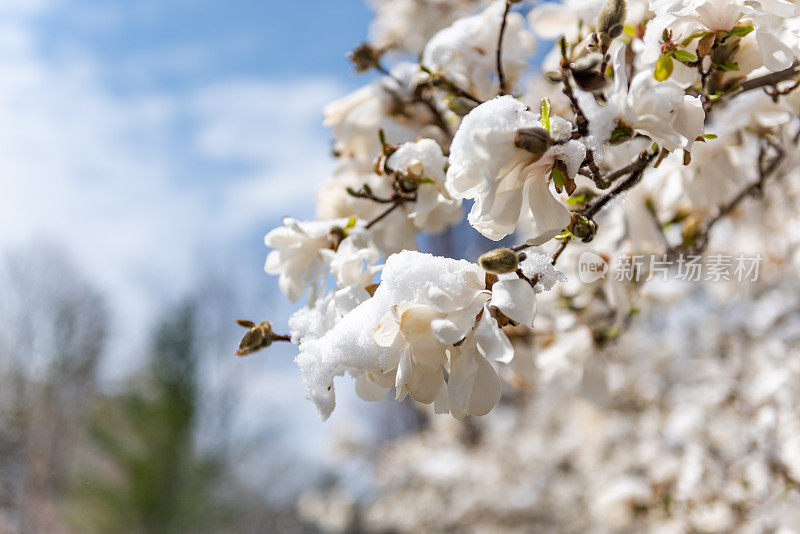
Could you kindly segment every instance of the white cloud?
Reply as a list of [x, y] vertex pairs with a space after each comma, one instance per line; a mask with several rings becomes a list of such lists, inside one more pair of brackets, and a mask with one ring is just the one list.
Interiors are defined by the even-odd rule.
[[[120, 323], [125, 322], [126, 346], [143, 337], [154, 297], [178, 293], [196, 270], [198, 244], [228, 243], [254, 224], [282, 215], [294, 203], [310, 203], [307, 193], [296, 194], [299, 180], [321, 181], [331, 165], [321, 125], [321, 106], [342, 91], [334, 82], [315, 79], [280, 82], [246, 79], [199, 87], [184, 94], [156, 93], [119, 95], [108, 89], [102, 74], [106, 66], [85, 52], [53, 61], [37, 51], [38, 38], [28, 11], [0, 24], [0, 246], [42, 238], [62, 244], [92, 277], [111, 292]], [[18, 2], [19, 9], [33, 10], [27, 2]]]

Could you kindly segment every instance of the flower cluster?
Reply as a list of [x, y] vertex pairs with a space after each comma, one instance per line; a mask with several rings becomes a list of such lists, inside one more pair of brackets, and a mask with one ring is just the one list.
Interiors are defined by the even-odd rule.
[[[719, 221], [730, 220], [755, 233], [768, 223], [743, 217], [741, 208], [773, 182], [791, 180], [798, 161], [800, 5], [784, 0], [568, 0], [560, 4], [519, 1], [377, 0], [371, 43], [362, 44], [349, 55], [357, 70], [380, 73], [371, 83], [325, 108], [324, 121], [331, 128], [337, 164], [333, 175], [317, 192], [317, 221], [288, 220], [267, 235], [267, 273], [279, 275], [279, 287], [294, 302], [308, 291], [309, 303], [289, 319], [290, 339], [299, 345], [298, 363], [311, 398], [325, 419], [334, 409], [334, 378], [349, 373], [361, 398], [378, 401], [393, 387], [396, 400], [408, 397], [459, 418], [488, 413], [500, 400], [502, 385], [498, 373], [524, 380], [536, 373], [553, 376], [580, 369], [585, 359], [546, 356], [553, 347], [598, 347], [619, 336], [638, 309], [636, 284], [603, 276], [587, 284], [574, 277], [578, 254], [589, 250], [608, 263], [633, 254], [698, 255], [710, 249]], [[517, 244], [490, 250], [474, 262], [414, 252], [418, 233], [444, 233], [464, 220], [464, 201], [471, 202], [466, 222], [488, 240], [514, 239]], [[536, 319], [537, 338], [551, 339], [549, 349], [537, 353], [513, 348], [508, 336], [532, 338], [536, 303], [562, 309], [560, 320]], [[532, 66], [537, 37], [557, 40], [540, 65]], [[420, 62], [402, 61], [411, 52]]]

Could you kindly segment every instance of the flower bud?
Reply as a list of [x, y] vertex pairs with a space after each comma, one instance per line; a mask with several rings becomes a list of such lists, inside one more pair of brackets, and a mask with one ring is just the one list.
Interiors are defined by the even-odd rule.
[[557, 71], [547, 71], [544, 76], [547, 81], [553, 84], [558, 84], [562, 82], [563, 78], [561, 72]]
[[236, 354], [238, 356], [244, 356], [270, 346], [273, 340], [274, 334], [272, 330], [271, 325], [268, 321], [264, 321], [252, 327], [244, 336], [239, 345], [239, 349]]
[[362, 43], [346, 56], [354, 65], [356, 73], [363, 73], [377, 67], [381, 56], [381, 51], [368, 43]]
[[[576, 62], [576, 66], [572, 68], [573, 73], [573, 77], [577, 85], [582, 89], [589, 92], [597, 91], [603, 88], [606, 84], [606, 78], [602, 73], [595, 69], [596, 65], [589, 68], [579, 68]], [[592, 54], [593, 56], [598, 54]]]
[[524, 128], [517, 130], [514, 143], [517, 147], [538, 155], [542, 155], [549, 149], [553, 142], [549, 132], [545, 128], [536, 126], [531, 128]]
[[498, 248], [483, 254], [479, 259], [478, 263], [486, 272], [496, 274], [502, 274], [515, 271], [519, 263], [518, 255], [509, 248]]
[[587, 243], [593, 240], [597, 231], [597, 226], [595, 222], [576, 213], [573, 213], [571, 223], [569, 229], [574, 236], [582, 241], [582, 242]]
[[612, 38], [620, 34], [626, 17], [626, 4], [625, 0], [608, 0], [598, 15], [597, 30], [597, 34], [605, 34]]
[[457, 115], [462, 117], [466, 115], [476, 107], [478, 104], [465, 98], [452, 95], [449, 95], [443, 99], [448, 109]]
[[601, 64], [603, 59], [603, 55], [599, 53], [590, 53], [575, 60], [572, 64], [571, 69], [575, 72], [584, 72], [593, 70]]

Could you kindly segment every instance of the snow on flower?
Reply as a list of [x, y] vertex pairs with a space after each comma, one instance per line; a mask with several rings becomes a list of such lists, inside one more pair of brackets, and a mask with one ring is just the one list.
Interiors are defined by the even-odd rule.
[[471, 225], [488, 238], [498, 240], [514, 231], [523, 209], [531, 210], [534, 223], [534, 233], [529, 242], [536, 244], [550, 240], [570, 223], [570, 215], [562, 203], [553, 196], [549, 187], [553, 169], [557, 162], [563, 162], [567, 180], [574, 178], [585, 157], [585, 146], [578, 141], [571, 140], [572, 126], [568, 121], [556, 116], [549, 117], [549, 129], [547, 135], [553, 143], [542, 154], [536, 154], [517, 146], [515, 142], [518, 131], [526, 129], [542, 130], [541, 116], [527, 110], [525, 105], [511, 96], [506, 95], [491, 100], [477, 107], [465, 117], [453, 140], [447, 177], [447, 188], [453, 197], [475, 199], [468, 218]]
[[[422, 58], [422, 65], [432, 71], [442, 73], [462, 88], [481, 98], [489, 98], [497, 93], [498, 83], [493, 77], [496, 67], [495, 52], [506, 1], [497, 0], [479, 14], [458, 20], [432, 37], [426, 46]], [[535, 49], [536, 42], [533, 34], [526, 29], [524, 18], [519, 13], [513, 12], [508, 14], [503, 43], [503, 68], [508, 82], [512, 87], [520, 77], [523, 70], [528, 64], [528, 59]]]
[[[468, 337], [474, 338], [474, 353], [467, 356], [507, 363], [513, 358], [513, 349], [493, 313], [494, 308], [509, 318], [532, 324], [535, 309], [533, 289], [526, 280], [506, 280], [496, 282], [491, 290], [486, 289], [483, 271], [476, 265], [463, 260], [453, 260], [405, 250], [389, 257], [383, 270], [380, 284], [373, 297], [363, 302], [346, 314], [324, 335], [303, 340], [296, 360], [301, 369], [310, 399], [314, 401], [322, 418], [327, 419], [334, 407], [334, 377], [348, 373], [356, 377], [359, 395], [370, 400], [377, 400], [391, 385], [395, 386], [398, 400], [409, 394], [418, 402], [431, 403], [439, 396], [444, 382], [443, 366], [452, 368], [453, 355], [461, 356], [468, 346], [454, 351], [454, 344], [463, 345]], [[456, 403], [456, 413], [479, 413], [487, 404], [476, 401], [473, 412], [465, 405]], [[461, 388], [472, 388], [475, 382], [465, 377], [449, 395], [461, 394]], [[463, 369], [471, 359], [456, 366], [457, 378], [462, 370], [469, 376], [473, 366]]]

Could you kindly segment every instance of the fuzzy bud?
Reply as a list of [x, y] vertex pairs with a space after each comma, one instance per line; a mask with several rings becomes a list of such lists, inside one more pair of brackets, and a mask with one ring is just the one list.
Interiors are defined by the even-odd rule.
[[548, 131], [542, 127], [534, 127], [530, 128], [524, 128], [517, 130], [514, 143], [517, 147], [528, 151], [537, 155], [543, 155], [552, 145], [553, 141]]
[[582, 57], [575, 61], [571, 66], [573, 77], [580, 88], [588, 92], [596, 91], [603, 88], [606, 84], [606, 79], [603, 73], [597, 68], [603, 63], [603, 55], [598, 53], [593, 53]]
[[262, 322], [250, 328], [241, 341], [239, 345], [239, 349], [236, 354], [238, 356], [244, 356], [253, 353], [270, 346], [274, 338], [274, 333], [272, 330], [271, 325], [267, 320]]
[[498, 248], [484, 254], [479, 258], [478, 263], [486, 272], [496, 274], [502, 274], [512, 272], [516, 270], [519, 263], [518, 255], [509, 248]]
[[597, 32], [600, 34], [605, 34], [612, 38], [621, 34], [626, 16], [626, 12], [627, 8], [625, 0], [608, 0], [598, 15], [597, 24]]

